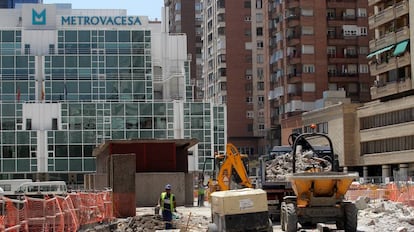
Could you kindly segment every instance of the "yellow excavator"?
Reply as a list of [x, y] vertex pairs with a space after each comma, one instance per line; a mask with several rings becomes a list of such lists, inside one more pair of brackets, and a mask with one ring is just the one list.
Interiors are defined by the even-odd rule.
[[226, 146], [226, 154], [215, 154], [214, 157], [207, 158], [204, 163], [202, 175], [200, 177], [201, 181], [200, 184], [204, 184], [206, 173], [206, 165], [212, 161], [213, 161], [213, 172], [209, 179], [207, 184], [209, 189], [209, 195], [216, 191], [221, 191], [239, 188], [240, 187], [249, 188], [253, 188], [253, 185], [248, 175], [248, 156], [244, 154], [240, 154], [237, 148], [233, 144], [229, 143]]
[[[208, 232], [223, 232], [227, 231], [238, 232], [248, 231], [267, 232], [273, 231], [272, 227], [272, 223], [269, 217], [266, 196], [266, 192], [261, 189], [254, 189], [251, 181], [248, 175], [248, 156], [241, 154], [233, 144], [228, 143], [226, 146], [226, 154], [217, 154], [212, 158], [214, 163], [213, 174], [209, 179], [208, 186], [210, 190], [209, 195], [209, 199], [211, 206], [212, 221], [208, 226]], [[205, 172], [205, 165], [203, 171], [203, 180]]]

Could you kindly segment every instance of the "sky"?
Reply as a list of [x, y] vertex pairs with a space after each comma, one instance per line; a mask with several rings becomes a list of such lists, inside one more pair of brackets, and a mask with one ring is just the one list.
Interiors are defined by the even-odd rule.
[[164, 0], [43, 0], [43, 4], [60, 3], [72, 3], [72, 9], [127, 9], [127, 14], [137, 16], [148, 16], [152, 20], [156, 19], [161, 20], [161, 9], [164, 3]]

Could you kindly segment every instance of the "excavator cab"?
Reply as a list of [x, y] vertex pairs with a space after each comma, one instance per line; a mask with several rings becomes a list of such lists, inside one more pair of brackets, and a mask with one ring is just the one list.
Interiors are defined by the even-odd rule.
[[[248, 163], [249, 164], [248, 156], [244, 154], [240, 154], [237, 149], [233, 144], [226, 144], [226, 154], [220, 154], [216, 153], [213, 157], [209, 157], [205, 159], [202, 172], [199, 177], [201, 183], [202, 183], [209, 188], [209, 194], [210, 194], [216, 191], [221, 191], [225, 190], [236, 189], [240, 187], [245, 187], [252, 188], [253, 186], [248, 175], [249, 171]], [[207, 164], [212, 164], [213, 169], [210, 176], [206, 168]], [[206, 182], [207, 176], [209, 176], [207, 183]]]

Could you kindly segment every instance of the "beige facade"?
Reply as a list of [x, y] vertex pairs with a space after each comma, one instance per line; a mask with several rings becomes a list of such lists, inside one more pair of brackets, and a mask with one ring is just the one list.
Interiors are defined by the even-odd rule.
[[[368, 126], [359, 125], [360, 131], [360, 145], [368, 147], [365, 149], [361, 149], [361, 158], [360, 163], [364, 165], [398, 164], [403, 163], [414, 163], [414, 95], [386, 102], [376, 101], [365, 105], [359, 108], [357, 112], [358, 117], [358, 121], [363, 123], [363, 119], [370, 121]], [[412, 172], [414, 169], [410, 169]]]
[[341, 167], [353, 166], [357, 166], [359, 161], [359, 152], [357, 149], [358, 139], [358, 135], [356, 111], [357, 107], [361, 104], [346, 103], [340, 102], [339, 103], [328, 106], [321, 109], [311, 111], [303, 114], [302, 117], [303, 125], [306, 127], [314, 123], [317, 127], [317, 132], [327, 133], [330, 139], [332, 140], [334, 152], [338, 155], [339, 163]]

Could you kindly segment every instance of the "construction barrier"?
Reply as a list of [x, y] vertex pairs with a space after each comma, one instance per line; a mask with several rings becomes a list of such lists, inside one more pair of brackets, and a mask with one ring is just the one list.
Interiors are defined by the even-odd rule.
[[66, 196], [60, 196], [37, 198], [26, 196], [18, 197], [21, 199], [13, 199], [3, 196], [0, 202], [0, 232], [52, 231], [61, 232], [76, 232], [81, 226], [91, 224], [113, 220], [112, 192], [108, 191], [95, 193], [91, 192], [70, 193]]
[[385, 185], [372, 187], [373, 185], [366, 186], [362, 185], [357, 189], [352, 189], [348, 190], [345, 196], [345, 199], [353, 201], [357, 200], [360, 197], [368, 197], [372, 201], [376, 201], [387, 200], [395, 202], [400, 202], [400, 203], [414, 207], [414, 182], [410, 182], [402, 182], [394, 183], [396, 182], [391, 182]]

